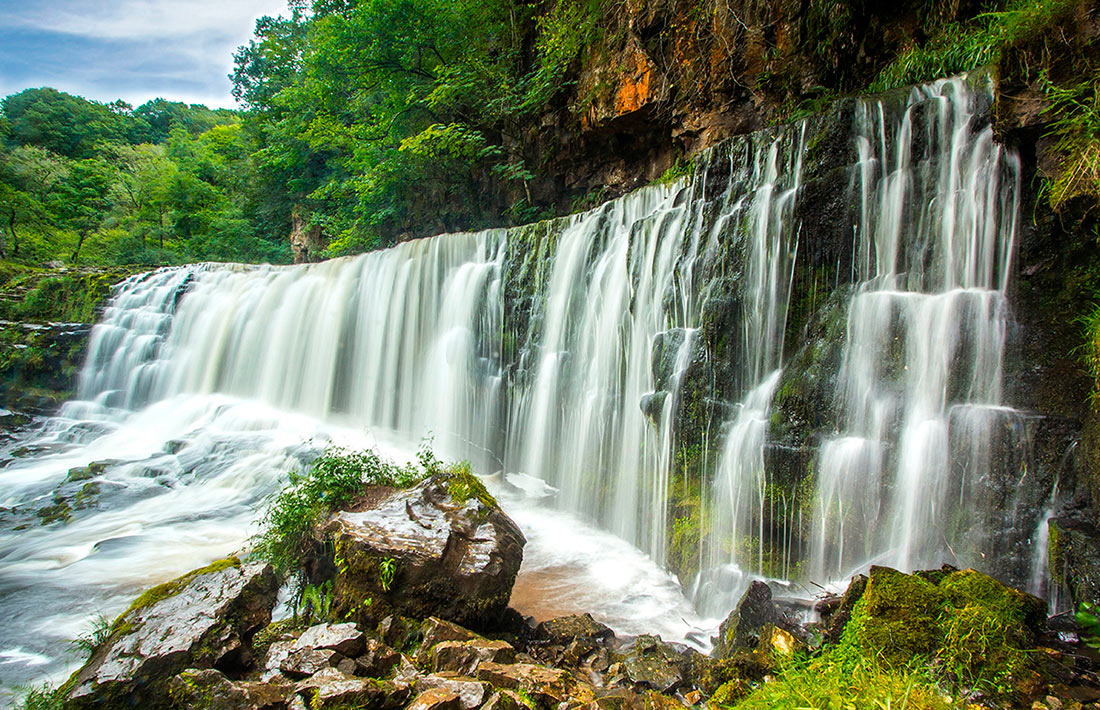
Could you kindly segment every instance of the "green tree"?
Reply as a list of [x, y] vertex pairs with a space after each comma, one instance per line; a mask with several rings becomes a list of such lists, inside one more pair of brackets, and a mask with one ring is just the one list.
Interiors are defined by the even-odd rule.
[[109, 196], [112, 192], [113, 172], [111, 167], [104, 159], [90, 158], [73, 162], [69, 176], [61, 185], [62, 202], [58, 214], [61, 225], [77, 234], [77, 241], [69, 260], [74, 262], [78, 260], [80, 252], [88, 236], [100, 229], [111, 206]]

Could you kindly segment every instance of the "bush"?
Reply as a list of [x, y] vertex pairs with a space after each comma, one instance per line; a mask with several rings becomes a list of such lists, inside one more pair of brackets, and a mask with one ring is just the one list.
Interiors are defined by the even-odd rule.
[[313, 528], [331, 513], [349, 504], [364, 493], [369, 485], [382, 485], [403, 488], [441, 471], [441, 465], [427, 448], [422, 449], [418, 457], [419, 461], [400, 466], [384, 460], [371, 450], [351, 451], [338, 447], [330, 447], [302, 473], [292, 473], [288, 485], [272, 499], [261, 523], [261, 531], [254, 540], [253, 556], [269, 562], [281, 573], [288, 576], [297, 574], [300, 569], [300, 561], [307, 552]]

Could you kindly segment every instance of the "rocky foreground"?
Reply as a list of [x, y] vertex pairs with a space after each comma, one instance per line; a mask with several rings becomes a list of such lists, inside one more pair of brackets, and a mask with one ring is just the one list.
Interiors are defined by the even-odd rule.
[[86, 664], [56, 692], [66, 708], [216, 708], [230, 710], [294, 710], [340, 708], [435, 710], [661, 709], [703, 705], [728, 706], [785, 684], [792, 669], [813, 670], [826, 659], [890, 673], [919, 673], [937, 692], [908, 698], [908, 707], [1100, 708], [1099, 655], [1082, 642], [1073, 620], [1047, 617], [1046, 603], [972, 570], [945, 569], [908, 575], [880, 566], [853, 580], [845, 595], [818, 600], [814, 610], [775, 597], [767, 584], [756, 581], [721, 627], [710, 655], [648, 635], [623, 639], [587, 614], [533, 623], [505, 605], [522, 556], [523, 536], [474, 478], [436, 475], [409, 489], [376, 488], [317, 527], [306, 581], [310, 603], [299, 607], [321, 624], [289, 619], [270, 623], [281, 583], [270, 564], [229, 558], [147, 591], [115, 621]]

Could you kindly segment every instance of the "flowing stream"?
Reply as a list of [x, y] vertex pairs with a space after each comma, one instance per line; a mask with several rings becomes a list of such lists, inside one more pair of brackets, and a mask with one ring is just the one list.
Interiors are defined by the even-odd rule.
[[[798, 209], [816, 124], [811, 119], [728, 142], [703, 156], [688, 179], [639, 191], [583, 214], [527, 227], [423, 239], [367, 255], [296, 267], [202, 265], [165, 269], [126, 281], [93, 332], [77, 400], [8, 451], [0, 482], [0, 616], [0, 681], [6, 686], [65, 674], [77, 661], [62, 643], [86, 630], [93, 614], [116, 615], [139, 590], [243, 547], [266, 497], [329, 443], [365, 447], [403, 461], [427, 438], [441, 458], [467, 459], [488, 478], [530, 539], [513, 603], [538, 617], [587, 610], [624, 633], [652, 632], [702, 645], [753, 575], [834, 583], [871, 562], [907, 568], [948, 562], [969, 564], [997, 543], [997, 524], [962, 513], [990, 510], [981, 481], [995, 468], [1004, 428], [1020, 415], [1000, 399], [1020, 170], [976, 109], [990, 94], [982, 80], [955, 79], [912, 90], [910, 96], [860, 101], [854, 112], [848, 192], [860, 207], [850, 230], [853, 256], [844, 278], [849, 295], [832, 422], [813, 452], [810, 504], [777, 498], [766, 452], [785, 365], [788, 318], [803, 239]], [[687, 383], [708, 360], [714, 303], [729, 303], [732, 376], [701, 443], [717, 464], [702, 483], [699, 578], [680, 580], [664, 569], [673, 520], [671, 491], [686, 475], [677, 464]], [[74, 506], [71, 522], [41, 525], [36, 513], [59, 496]]]

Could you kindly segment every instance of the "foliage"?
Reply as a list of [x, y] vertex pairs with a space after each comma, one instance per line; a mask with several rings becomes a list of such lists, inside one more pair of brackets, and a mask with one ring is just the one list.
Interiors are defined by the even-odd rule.
[[393, 582], [396, 571], [396, 561], [391, 557], [383, 558], [379, 563], [379, 569], [380, 585], [383, 591], [388, 592]]
[[965, 72], [997, 62], [1006, 49], [1031, 40], [1039, 35], [1075, 4], [1075, 0], [1012, 0], [1004, 10], [984, 13], [967, 22], [949, 22], [942, 26], [923, 44], [913, 43], [882, 70], [871, 84], [871, 91], [879, 91], [932, 80]]
[[91, 629], [86, 633], [70, 641], [71, 646], [87, 657], [93, 653], [106, 642], [112, 632], [112, 621], [101, 614], [97, 614], [93, 619]]
[[32, 264], [54, 261], [99, 264], [139, 263], [149, 265], [208, 260], [289, 262], [286, 221], [270, 210], [269, 201], [253, 178], [257, 143], [242, 127], [237, 112], [156, 99], [134, 110], [122, 103], [104, 105], [50, 89], [29, 89], [2, 100], [5, 130], [0, 137], [4, 150], [0, 150], [0, 256]]
[[373, 450], [353, 451], [331, 446], [304, 471], [291, 474], [288, 486], [276, 495], [269, 504], [262, 523], [262, 530], [255, 539], [254, 555], [270, 562], [281, 572], [288, 575], [297, 572], [300, 560], [307, 551], [313, 527], [327, 515], [360, 497], [369, 485], [407, 487], [438, 471], [438, 464], [427, 448], [421, 451], [419, 465], [415, 463], [399, 466], [381, 458]]
[[64, 710], [64, 694], [47, 684], [42, 686], [29, 689], [18, 706], [17, 710]]
[[849, 649], [837, 647], [815, 659], [797, 657], [784, 662], [781, 674], [776, 680], [761, 685], [735, 707], [745, 710], [763, 709], [776, 710], [814, 708], [873, 708], [885, 710], [908, 708], [912, 710], [963, 708], [963, 704], [945, 699], [932, 680], [923, 672], [914, 668], [887, 669], [876, 663], [874, 659], [851, 653]]
[[1081, 602], [1075, 614], [1075, 619], [1081, 627], [1083, 632], [1082, 636], [1087, 645], [1095, 649], [1100, 650], [1100, 609], [1095, 605], [1085, 602]]
[[1055, 139], [1054, 151], [1062, 157], [1057, 173], [1046, 185], [1047, 197], [1052, 208], [1057, 210], [1075, 197], [1088, 197], [1091, 205], [1100, 204], [1100, 74], [1094, 71], [1086, 80], [1069, 86], [1057, 86], [1044, 75], [1042, 81], [1048, 103], [1046, 113], [1051, 119], [1048, 135]]

